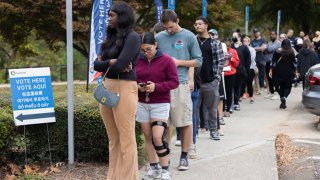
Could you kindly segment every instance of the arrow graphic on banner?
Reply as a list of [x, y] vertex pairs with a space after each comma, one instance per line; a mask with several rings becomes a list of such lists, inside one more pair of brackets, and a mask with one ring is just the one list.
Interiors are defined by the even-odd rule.
[[49, 112], [51, 113], [34, 114], [23, 115], [22, 113], [16, 117], [16, 119], [22, 122], [25, 120], [38, 119], [45, 118], [54, 117], [55, 115], [55, 113], [53, 112]]

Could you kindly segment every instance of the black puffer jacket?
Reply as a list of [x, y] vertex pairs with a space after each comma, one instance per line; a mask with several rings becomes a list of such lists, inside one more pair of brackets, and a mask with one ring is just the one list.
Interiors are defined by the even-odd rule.
[[317, 60], [316, 53], [310, 49], [306, 48], [302, 48], [297, 56], [298, 63], [297, 64], [297, 69], [298, 73], [302, 76], [306, 76], [305, 75], [310, 67], [316, 64], [317, 64]]

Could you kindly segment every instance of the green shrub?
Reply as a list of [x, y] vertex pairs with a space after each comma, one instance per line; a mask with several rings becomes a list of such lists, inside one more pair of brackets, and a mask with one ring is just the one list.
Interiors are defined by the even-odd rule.
[[[90, 87], [89, 93], [85, 93], [85, 86], [76, 85], [74, 89], [75, 93], [74, 94], [74, 125], [75, 159], [78, 161], [85, 161], [106, 162], [108, 159], [108, 142], [106, 130], [99, 112], [98, 103], [95, 101], [91, 92], [93, 87]], [[47, 128], [47, 124], [30, 125], [25, 126], [26, 134], [26, 139], [24, 139], [24, 126], [14, 127], [10, 94], [9, 89], [5, 89], [5, 93], [1, 88], [2, 93], [0, 95], [1, 102], [0, 103], [1, 107], [4, 107], [6, 113], [0, 113], [0, 153], [3, 152], [2, 155], [10, 156], [14, 156], [17, 161], [23, 161], [24, 155], [24, 145], [21, 141], [27, 142], [27, 147], [28, 157], [30, 161], [37, 160], [48, 160], [48, 149]], [[67, 102], [66, 86], [55, 86], [53, 89], [55, 104], [55, 110], [56, 122], [48, 124], [51, 149], [53, 161], [66, 161], [68, 154], [68, 135], [67, 131], [68, 127]], [[140, 147], [143, 143], [143, 139], [141, 139], [141, 131], [138, 125], [136, 127], [136, 136], [138, 147]]]
[[6, 112], [2, 110], [2, 111], [0, 114], [0, 156], [2, 151], [3, 153], [9, 145], [12, 143], [13, 139], [14, 131], [14, 125], [12, 119], [12, 115]]

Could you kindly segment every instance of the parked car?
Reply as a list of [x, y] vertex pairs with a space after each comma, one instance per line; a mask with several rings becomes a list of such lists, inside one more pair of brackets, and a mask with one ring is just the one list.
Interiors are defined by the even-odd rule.
[[302, 94], [302, 102], [305, 108], [311, 113], [315, 115], [320, 116], [320, 64], [318, 64], [313, 66], [308, 70], [308, 71], [306, 75], [305, 85], [305, 89]]

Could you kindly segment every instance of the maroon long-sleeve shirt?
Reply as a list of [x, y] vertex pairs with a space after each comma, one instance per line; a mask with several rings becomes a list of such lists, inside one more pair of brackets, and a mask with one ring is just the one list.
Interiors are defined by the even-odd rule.
[[177, 69], [175, 64], [172, 58], [164, 53], [163, 53], [158, 49], [156, 54], [154, 58], [149, 62], [141, 53], [138, 59], [136, 68], [137, 82], [140, 83], [145, 83], [148, 81], [155, 82], [155, 91], [149, 94], [149, 102], [145, 102], [146, 94], [145, 92], [139, 92], [139, 102], [146, 103], [170, 103], [170, 90], [177, 88], [179, 84], [178, 77]]

